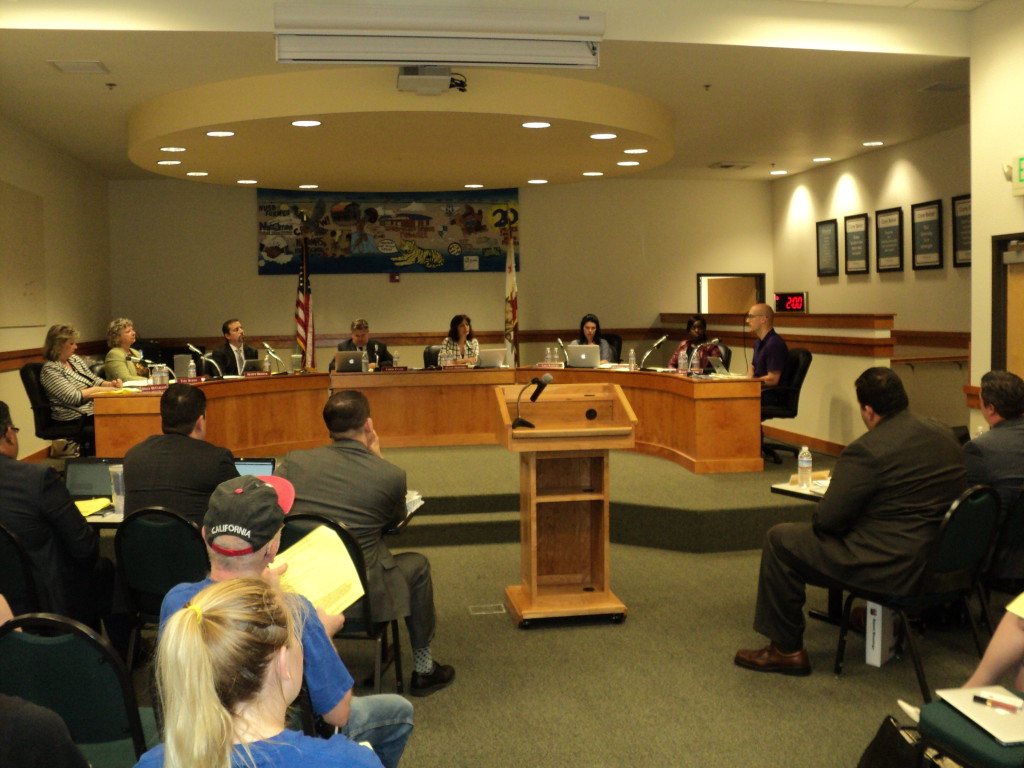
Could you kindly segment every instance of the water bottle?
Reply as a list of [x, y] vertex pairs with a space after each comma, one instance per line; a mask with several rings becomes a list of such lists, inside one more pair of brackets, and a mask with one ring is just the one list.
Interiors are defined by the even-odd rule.
[[190, 379], [196, 377], [196, 365], [194, 359], [190, 358], [187, 369], [187, 375]]
[[546, 347], [545, 350], [544, 362], [549, 363], [553, 362], [552, 352], [550, 347]]
[[399, 362], [400, 356], [397, 351], [392, 353], [392, 361], [391, 365], [394, 367], [399, 367]]
[[810, 488], [812, 481], [812, 455], [808, 446], [802, 446], [798, 456], [798, 485], [803, 488]]
[[630, 371], [637, 371], [637, 365], [635, 351], [633, 348], [630, 348], [628, 359], [628, 366]]
[[367, 350], [364, 348], [361, 355], [361, 372], [369, 372], [369, 359]]
[[703, 372], [700, 363], [699, 347], [696, 347], [690, 357], [688, 365], [689, 372], [692, 374], [699, 374]]
[[262, 366], [263, 371], [267, 373], [271, 373], [271, 359], [269, 354], [264, 356]]

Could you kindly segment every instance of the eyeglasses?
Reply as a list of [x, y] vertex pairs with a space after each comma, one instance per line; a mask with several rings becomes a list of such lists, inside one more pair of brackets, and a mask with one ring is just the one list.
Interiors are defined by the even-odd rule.
[[12, 425], [8, 425], [8, 428], [12, 430], [13, 432], [17, 433], [21, 430], [18, 428]]
[[745, 315], [746, 320], [747, 319], [751, 319], [763, 317], [767, 317], [764, 315], [749, 314]]

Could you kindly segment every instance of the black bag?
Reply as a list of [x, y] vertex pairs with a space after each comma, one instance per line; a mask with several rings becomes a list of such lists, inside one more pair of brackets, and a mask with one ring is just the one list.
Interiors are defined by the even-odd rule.
[[920, 765], [918, 750], [918, 733], [916, 728], [900, 726], [892, 716], [887, 716], [882, 722], [875, 736], [862, 755], [856, 768], [916, 768]]

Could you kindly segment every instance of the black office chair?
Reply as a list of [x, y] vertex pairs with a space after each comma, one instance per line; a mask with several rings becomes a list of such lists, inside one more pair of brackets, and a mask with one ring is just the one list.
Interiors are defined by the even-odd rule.
[[[374, 667], [372, 682], [375, 694], [382, 691], [382, 675], [394, 661], [397, 693], [403, 694], [404, 690], [398, 620], [379, 622], [374, 621], [369, 600], [366, 596], [368, 588], [365, 563], [362, 550], [352, 533], [340, 522], [327, 516], [311, 513], [294, 513], [286, 516], [281, 541], [281, 550], [286, 549], [314, 529], [322, 525], [334, 531], [343, 541], [356, 569], [363, 587], [364, 595], [345, 611], [345, 625], [334, 637], [335, 640], [358, 640], [375, 642]], [[390, 625], [392, 654], [388, 654], [389, 647], [387, 635]]]
[[439, 356], [441, 349], [441, 345], [434, 344], [425, 346], [423, 353], [423, 358], [424, 368], [439, 368]]
[[[788, 359], [777, 386], [762, 393], [762, 398], [771, 398], [768, 403], [762, 402], [761, 413], [761, 420], [780, 418], [796, 418], [798, 411], [800, 392], [813, 357], [806, 348], [790, 348], [788, 352]], [[795, 458], [801, 448], [790, 444], [772, 441], [765, 441], [762, 428], [762, 454], [777, 464], [782, 463], [777, 451], [792, 452]]]
[[719, 355], [726, 369], [730, 368], [732, 353], [731, 347], [723, 343], [717, 343], [716, 345], [719, 351]]
[[968, 603], [972, 594], [980, 594], [980, 576], [997, 532], [1000, 519], [998, 496], [988, 486], [975, 486], [962, 493], [948, 509], [928, 550], [926, 563], [920, 580], [911, 595], [901, 596], [872, 592], [847, 585], [839, 585], [849, 594], [844, 604], [834, 668], [836, 676], [842, 673], [852, 602], [856, 597], [879, 604], [896, 612], [902, 622], [924, 702], [930, 702], [931, 698], [919, 652], [908, 618], [909, 614], [919, 615], [923, 609], [956, 601], [961, 603], [969, 619], [979, 657], [984, 653], [975, 618]]
[[621, 362], [621, 354], [623, 343], [622, 336], [614, 333], [606, 333], [602, 332], [601, 336], [606, 341], [607, 341], [612, 350], [613, 358], [610, 362], [617, 364]]
[[127, 656], [129, 670], [134, 666], [138, 639], [143, 627], [155, 628], [159, 622], [161, 604], [168, 591], [178, 584], [202, 581], [210, 571], [206, 547], [199, 529], [195, 524], [176, 512], [163, 507], [140, 508], [128, 515], [117, 529], [114, 542], [118, 568], [133, 621]]
[[35, 433], [38, 438], [49, 441], [61, 439], [76, 441], [82, 448], [82, 455], [91, 455], [95, 437], [91, 418], [64, 422], [52, 419], [50, 402], [41, 383], [41, 375], [42, 363], [32, 362], [22, 366], [20, 370], [21, 379], [33, 412]]
[[36, 612], [41, 608], [38, 589], [35, 582], [32, 563], [27, 551], [15, 533], [0, 523], [0, 592], [6, 599], [15, 615]]
[[146, 732], [155, 742], [155, 726], [150, 709], [140, 711], [129, 674], [117, 654], [107, 641], [83, 624], [54, 614], [34, 613], [17, 617], [0, 627], [0, 693], [17, 696], [52, 710], [62, 717], [75, 743], [93, 765], [130, 768], [147, 748]]
[[105, 368], [105, 363], [102, 361], [98, 362], [95, 362], [88, 365], [90, 371], [96, 376], [102, 379], [106, 379]]

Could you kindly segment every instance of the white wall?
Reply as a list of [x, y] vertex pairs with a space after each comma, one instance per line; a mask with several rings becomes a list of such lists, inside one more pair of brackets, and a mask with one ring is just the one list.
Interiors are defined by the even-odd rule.
[[[773, 189], [773, 229], [776, 279], [774, 290], [808, 290], [810, 312], [873, 313], [896, 313], [896, 329], [964, 331], [971, 326], [970, 297], [972, 269], [952, 267], [952, 222], [950, 197], [971, 192], [969, 128], [965, 126], [915, 141], [880, 150], [774, 182]], [[944, 234], [944, 268], [914, 272], [911, 253], [911, 204], [942, 199]], [[875, 211], [902, 206], [904, 213], [904, 271], [877, 273], [874, 232]], [[870, 226], [870, 274], [845, 275], [843, 217], [867, 212]], [[840, 276], [817, 277], [815, 222], [838, 219]]]
[[[110, 318], [110, 271], [108, 257], [108, 223], [107, 182], [73, 159], [56, 151], [13, 123], [0, 118], [0, 180], [41, 198], [43, 205], [43, 251], [40, 255], [45, 265], [45, 325], [0, 328], [0, 350], [41, 348], [48, 325], [58, 322], [71, 322], [86, 339], [102, 338]], [[33, 436], [31, 412], [17, 371], [0, 373], [0, 398], [10, 406], [17, 425], [23, 429], [20, 434], [21, 454], [26, 455], [46, 445]]]

